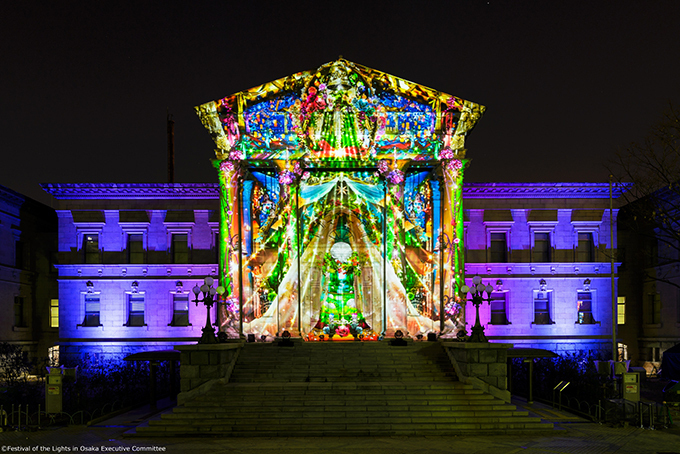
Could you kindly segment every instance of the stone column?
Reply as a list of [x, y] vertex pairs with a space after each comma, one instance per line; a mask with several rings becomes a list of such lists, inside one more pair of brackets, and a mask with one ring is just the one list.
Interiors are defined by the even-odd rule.
[[220, 304], [218, 312], [220, 331], [225, 331], [228, 326], [242, 334], [240, 319], [242, 315], [240, 300], [240, 281], [242, 271], [239, 266], [241, 247], [241, 239], [239, 233], [241, 219], [238, 200], [239, 192], [239, 161], [225, 160], [219, 163], [218, 173], [220, 185], [220, 233], [218, 249], [219, 253], [219, 283], [226, 289], [222, 299], [227, 304]]
[[[463, 211], [463, 202], [462, 197], [464, 161], [460, 159], [448, 159], [442, 161], [441, 165], [443, 180], [443, 195], [441, 203], [449, 209], [443, 209], [441, 224], [440, 250], [443, 255], [443, 268], [440, 272], [440, 277], [443, 281], [443, 303], [448, 305], [457, 304], [457, 313], [451, 321], [454, 329], [465, 325], [465, 306], [461, 304], [459, 295], [460, 289], [464, 282], [464, 247], [463, 242], [464, 234]], [[440, 327], [445, 330], [443, 322]], [[447, 316], [444, 311], [443, 318]]]

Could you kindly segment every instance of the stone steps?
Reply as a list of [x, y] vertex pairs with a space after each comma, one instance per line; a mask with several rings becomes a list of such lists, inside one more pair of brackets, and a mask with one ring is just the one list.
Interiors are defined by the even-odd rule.
[[512, 433], [549, 430], [553, 427], [507, 403], [468, 385], [458, 382], [444, 350], [439, 343], [412, 343], [405, 347], [392, 347], [385, 343], [297, 343], [291, 349], [270, 344], [245, 344], [227, 385], [214, 385], [210, 393], [196, 398], [136, 430], [139, 436], [209, 435], [214, 436], [362, 436], [457, 435], [472, 433]]

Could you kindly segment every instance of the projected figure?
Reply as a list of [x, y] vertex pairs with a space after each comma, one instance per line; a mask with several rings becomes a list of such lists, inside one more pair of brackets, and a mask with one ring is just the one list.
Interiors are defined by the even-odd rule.
[[325, 256], [323, 272], [321, 306], [319, 320], [314, 328], [331, 337], [337, 335], [346, 339], [350, 334], [354, 337], [361, 335], [368, 326], [362, 313], [357, 307], [357, 299], [362, 300], [357, 280], [361, 277], [362, 266], [366, 261], [365, 257], [354, 252], [351, 245], [350, 231], [347, 225], [347, 215], [342, 214], [338, 219], [335, 234], [335, 242]]

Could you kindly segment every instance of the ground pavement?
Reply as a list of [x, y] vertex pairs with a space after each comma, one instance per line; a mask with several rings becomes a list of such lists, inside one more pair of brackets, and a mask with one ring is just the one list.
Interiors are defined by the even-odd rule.
[[521, 453], [531, 454], [544, 453], [558, 454], [563, 453], [631, 453], [680, 454], [680, 422], [676, 421], [670, 429], [654, 430], [631, 427], [616, 428], [589, 422], [563, 411], [559, 411], [539, 403], [529, 405], [521, 399], [514, 399], [513, 403], [554, 423], [557, 428], [549, 435], [448, 436], [444, 437], [382, 437], [270, 438], [132, 438], [127, 434], [149, 419], [159, 417], [160, 412], [150, 412], [148, 405], [91, 426], [74, 426], [46, 429], [30, 432], [0, 432], [0, 452], [119, 452], [216, 453], [243, 454], [275, 453], [279, 454], [298, 453], [326, 454], [331, 453], [390, 453], [464, 453], [468, 454]]

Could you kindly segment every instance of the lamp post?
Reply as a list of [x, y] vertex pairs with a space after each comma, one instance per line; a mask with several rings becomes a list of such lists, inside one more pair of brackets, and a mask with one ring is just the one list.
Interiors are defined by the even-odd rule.
[[[216, 288], [212, 286], [215, 280], [210, 276], [204, 277], [204, 284], [199, 287], [197, 283], [192, 290], [195, 295], [195, 299], [194, 301], [197, 307], [199, 302], [203, 302], [206, 307], [206, 324], [204, 328], [202, 328], [202, 335], [198, 342], [200, 344], [214, 344], [218, 342], [215, 333], [215, 329], [211, 323], [210, 310], [212, 306], [216, 301], [216, 294], [222, 295], [225, 290], [221, 285]], [[199, 293], [202, 293], [202, 298], [199, 299]]]
[[[473, 276], [473, 285], [471, 288], [464, 284], [461, 288], [463, 295], [469, 293], [472, 295], [472, 299], [466, 301], [471, 301], [475, 307], [476, 313], [476, 320], [474, 325], [471, 330], [472, 333], [468, 341], [471, 342], [489, 342], [484, 333], [484, 327], [480, 324], [479, 307], [485, 300], [490, 303], [493, 287], [489, 284], [485, 286], [482, 282], [481, 276]], [[488, 293], [486, 298], [483, 297], [483, 292]]]

